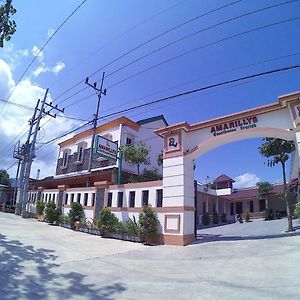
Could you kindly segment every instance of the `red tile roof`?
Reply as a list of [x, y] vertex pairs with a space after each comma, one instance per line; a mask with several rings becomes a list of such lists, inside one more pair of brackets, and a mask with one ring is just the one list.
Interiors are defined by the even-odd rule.
[[[224, 197], [230, 200], [236, 200], [246, 198], [253, 198], [257, 197], [257, 188], [255, 187], [251, 187], [253, 188], [247, 188], [243, 189], [233, 190], [233, 191], [231, 195], [225, 195], [222, 197]], [[282, 184], [276, 184], [278, 185], [273, 185], [273, 189], [271, 192], [271, 194], [277, 194], [281, 192], [282, 192], [283, 186]]]
[[214, 180], [215, 181], [212, 183], [217, 183], [230, 181], [231, 182], [235, 182], [233, 179], [228, 176], [224, 174], [223, 174], [219, 176]]

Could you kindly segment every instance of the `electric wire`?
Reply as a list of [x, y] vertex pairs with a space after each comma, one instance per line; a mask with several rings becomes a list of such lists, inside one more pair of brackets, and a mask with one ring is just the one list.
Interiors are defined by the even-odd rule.
[[147, 57], [151, 56], [151, 55], [185, 40], [185, 39], [190, 38], [207, 31], [239, 19], [264, 11], [282, 6], [296, 2], [300, 1], [298, 0], [289, 0], [291, 1], [287, 1], [280, 3], [272, 5], [258, 9], [230, 18], [212, 25], [202, 29], [186, 35], [174, 41], [164, 45], [138, 58], [124, 65], [110, 73], [105, 76], [107, 78], [134, 64], [142, 60]]
[[[240, 2], [244, 0], [236, 0], [234, 1], [216, 8], [192, 18], [166, 30], [157, 35], [132, 48], [118, 57], [114, 59], [108, 63], [104, 65], [92, 73], [87, 77], [89, 77], [93, 76], [109, 66], [123, 58], [129, 54], [156, 40], [161, 37], [181, 27], [199, 19], [203, 17], [218, 11], [231, 6]], [[75, 84], [65, 92], [64, 92], [55, 98], [55, 100], [57, 100], [80, 84], [84, 82], [83, 79]], [[84, 88], [77, 92], [75, 93], [77, 94], [87, 89], [87, 87]], [[64, 102], [66, 100], [62, 100], [60, 103]]]
[[[68, 70], [69, 71], [63, 75], [65, 75], [69, 73], [85, 62], [105, 48], [110, 45], [117, 40], [121, 38], [130, 32], [134, 30], [144, 24], [150, 21], [156, 17], [166, 12], [187, 1], [188, 0], [182, 0], [158, 12], [158, 13], [151, 16], [145, 20], [131, 27], [127, 30], [123, 32], [96, 50], [92, 53], [87, 56], [87, 58], [86, 58], [77, 64], [72, 68]], [[66, 94], [80, 84], [84, 82], [83, 81], [82, 79], [75, 84], [71, 87], [58, 96], [57, 99], [61, 97]], [[55, 82], [59, 80], [57, 78], [57, 80]]]
[[[116, 116], [120, 114], [123, 114], [127, 112], [145, 107], [173, 99], [184, 96], [210, 89], [229, 84], [254, 78], [269, 75], [286, 71], [300, 68], [300, 64], [295, 64], [297, 65], [292, 65], [280, 68], [272, 69], [267, 71], [256, 73], [249, 75], [225, 81], [220, 82], [206, 86], [195, 89], [190, 90], [165, 97], [158, 99], [142, 104], [131, 107], [99, 117], [98, 120], [112, 116]], [[80, 129], [80, 128], [92, 123], [94, 121], [90, 121], [71, 131], [69, 131], [44, 143], [48, 144], [65, 136], [71, 133]]]
[[111, 89], [111, 88], [127, 81], [137, 76], [149, 71], [162, 65], [170, 62], [187, 55], [195, 52], [201, 49], [209, 47], [226, 41], [231, 39], [251, 33], [260, 30], [264, 29], [283, 24], [294, 21], [299, 21], [300, 17], [293, 17], [295, 18], [284, 19], [286, 20], [279, 21], [261, 26], [245, 31], [232, 35], [226, 37], [210, 43], [201, 46], [185, 52], [181, 54], [175, 56], [161, 62], [155, 65], [153, 65], [136, 73], [129, 76], [107, 87], [107, 89]]
[[[64, 25], [75, 13], [75, 12], [79, 10], [80, 8], [87, 0], [83, 0], [59, 26], [51, 35], [48, 39], [42, 46], [33, 58], [29, 64], [25, 69], [17, 81], [8, 98], [7, 101], [10, 99], [17, 87], [20, 83], [29, 69], [42, 52], [43, 50], [47, 45], [53, 38], [57, 33]], [[5, 102], [4, 104], [0, 110], [0, 114], [1, 114], [5, 106]]]

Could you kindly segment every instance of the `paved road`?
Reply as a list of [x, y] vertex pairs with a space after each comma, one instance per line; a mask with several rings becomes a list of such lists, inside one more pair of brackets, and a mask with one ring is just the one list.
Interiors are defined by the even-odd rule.
[[209, 228], [201, 229], [197, 231], [199, 240], [210, 240], [218, 241], [223, 240], [240, 240], [255, 239], [276, 238], [283, 237], [289, 235], [298, 235], [298, 229], [300, 229], [300, 222], [297, 220], [293, 220], [293, 225], [296, 231], [291, 233], [286, 232], [287, 226], [287, 218], [277, 220], [265, 221], [261, 219], [255, 219], [250, 222], [227, 224], [229, 225], [218, 226]]
[[299, 299], [300, 273], [299, 263], [300, 259], [300, 235], [273, 238], [220, 241], [200, 240], [196, 244], [185, 247], [167, 246], [145, 246], [138, 244], [106, 239], [52, 226], [29, 219], [22, 219], [13, 215], [0, 213], [0, 299], [105, 299], [202, 299]]

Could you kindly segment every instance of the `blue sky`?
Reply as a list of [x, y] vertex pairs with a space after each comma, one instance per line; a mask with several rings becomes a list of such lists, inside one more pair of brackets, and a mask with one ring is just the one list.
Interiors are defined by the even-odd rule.
[[[31, 106], [37, 100], [29, 97], [42, 94], [43, 89], [49, 87], [51, 96], [56, 103], [85, 87], [83, 83], [79, 85], [69, 93], [55, 100], [62, 93], [79, 81], [124, 53], [149, 39], [175, 26], [201, 14], [234, 1], [225, 0], [203, 1], [190, 0], [180, 1], [139, 1], [135, 0], [119, 1], [104, 1], [89, 0], [77, 11], [43, 50], [43, 54], [33, 65], [25, 76], [26, 80], [11, 100]], [[290, 22], [246, 34], [199, 50], [167, 63], [110, 88], [101, 105], [102, 114], [179, 92], [246, 75], [288, 65], [299, 63], [300, 55], [296, 55], [266, 63], [227, 72], [225, 71], [270, 59], [300, 52], [298, 40], [300, 20]], [[126, 115], [136, 120], [163, 113], [170, 124], [186, 121], [190, 123], [198, 122], [277, 101], [279, 95], [299, 90], [299, 70], [297, 70], [245, 82], [243, 84], [216, 89], [181, 98], [174, 101], [132, 112]], [[9, 80], [16, 82], [32, 58], [34, 53], [48, 39], [48, 33], [57, 28], [66, 17], [82, 1], [66, 0], [23, 1], [15, 0], [12, 2], [18, 11], [14, 18], [17, 23], [17, 31], [10, 42], [0, 52], [2, 71], [8, 79], [0, 84], [0, 98], [6, 99], [9, 94], [9, 89], [2, 88], [9, 85]], [[190, 50], [260, 26], [300, 16], [300, 2], [289, 4], [254, 14], [217, 27], [194, 36], [156, 53], [105, 79], [105, 86], [108, 87], [142, 70]], [[197, 160], [196, 177], [203, 181], [207, 175], [213, 179], [223, 172], [234, 178], [246, 173], [253, 174], [245, 178], [253, 181], [258, 179], [276, 182], [282, 177], [280, 168], [269, 169], [264, 163], [257, 150], [261, 140], [249, 140], [226, 145], [208, 153]], [[186, 35], [239, 15], [285, 1], [243, 0], [223, 9], [196, 20], [155, 40], [104, 69], [107, 74], [154, 50], [178, 39]], [[0, 159], [1, 168], [12, 164], [11, 152], [5, 148], [20, 130], [30, 113], [19, 112], [18, 127], [8, 134], [5, 130], [14, 118], [7, 118], [17, 109], [5, 106], [6, 120], [2, 119], [2, 135], [0, 139], [4, 153]], [[84, 119], [90, 119], [95, 109], [95, 97], [91, 97], [66, 109], [66, 115]], [[66, 121], [50, 121], [41, 134], [41, 142], [74, 126], [76, 122]], [[38, 154], [36, 166], [42, 167], [42, 175], [47, 175], [48, 166], [53, 166], [57, 155], [55, 149], [43, 147]], [[92, 93], [88, 89], [64, 102], [65, 106]], [[91, 77], [91, 81], [100, 80], [102, 71]], [[146, 98], [137, 99], [162, 90], [167, 90]], [[171, 89], [167, 89], [189, 81], [194, 82]], [[24, 89], [29, 86], [30, 93], [24, 97]]]

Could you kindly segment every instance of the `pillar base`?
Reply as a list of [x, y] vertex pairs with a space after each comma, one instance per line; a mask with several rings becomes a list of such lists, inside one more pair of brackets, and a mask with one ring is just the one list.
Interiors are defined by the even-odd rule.
[[196, 240], [194, 234], [186, 235], [169, 235], [163, 234], [165, 235], [161, 235], [156, 238], [151, 240], [150, 242], [151, 242], [163, 245], [168, 245], [185, 246], [190, 244], [194, 241]]

